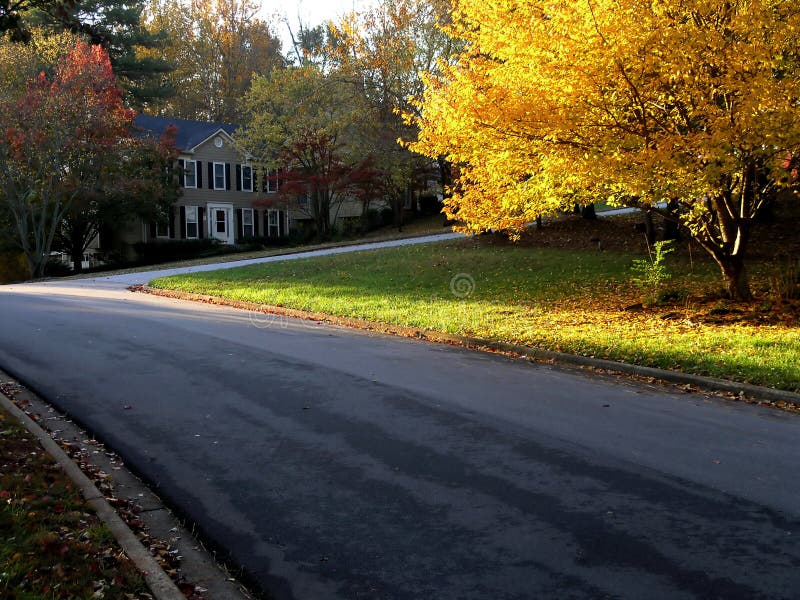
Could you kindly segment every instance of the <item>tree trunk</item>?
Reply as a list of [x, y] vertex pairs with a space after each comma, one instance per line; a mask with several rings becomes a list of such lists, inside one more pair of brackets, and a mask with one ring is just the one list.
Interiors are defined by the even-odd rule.
[[446, 195], [447, 193], [447, 189], [451, 186], [453, 181], [452, 170], [452, 166], [443, 156], [439, 156], [437, 159], [439, 169], [440, 183], [442, 189], [442, 193]]
[[73, 270], [75, 273], [79, 273], [83, 272], [82, 261], [83, 256], [83, 252], [81, 248], [77, 246], [72, 246], [71, 251], [71, 257], [73, 264]]
[[[666, 218], [663, 219], [663, 240], [677, 240], [680, 236], [679, 225], [677, 220]], [[678, 208], [676, 200], [670, 200], [667, 204], [667, 210], [671, 215], [676, 215]]]
[[595, 207], [594, 203], [582, 206], [580, 211], [581, 215], [584, 219], [591, 220], [596, 220], [597, 218]]
[[653, 220], [652, 211], [648, 210], [645, 213], [645, 231], [647, 240], [649, 244], [654, 244], [656, 237], [655, 232], [655, 228]]
[[739, 255], [725, 259], [717, 260], [722, 272], [726, 292], [732, 300], [745, 301], [752, 299], [752, 295], [749, 285], [749, 278], [743, 260]]

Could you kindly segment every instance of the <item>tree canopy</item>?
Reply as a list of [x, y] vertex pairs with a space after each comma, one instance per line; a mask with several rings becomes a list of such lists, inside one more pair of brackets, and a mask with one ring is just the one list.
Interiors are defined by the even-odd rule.
[[[84, 213], [93, 209], [92, 197], [104, 190], [104, 181], [119, 182], [120, 162], [136, 162], [137, 154], [131, 151], [124, 142], [129, 136], [134, 113], [123, 106], [122, 97], [105, 48], [67, 37], [63, 41], [69, 44], [67, 50], [57, 51], [46, 45], [46, 49], [59, 56], [50, 76], [35, 71], [43, 61], [43, 57], [29, 56], [28, 73], [32, 72], [24, 86], [10, 76], [3, 77], [6, 101], [0, 107], [0, 118], [5, 127], [0, 134], [0, 200], [11, 217], [17, 234], [16, 238], [28, 261], [32, 276], [42, 275], [54, 240], [73, 208], [86, 205]], [[144, 174], [145, 185], [157, 180], [150, 171]], [[157, 168], [162, 173], [163, 163], [170, 162], [174, 155], [169, 155]], [[15, 65], [23, 70], [26, 64], [23, 60]], [[149, 165], [155, 162], [154, 157], [146, 160]], [[124, 172], [130, 175], [130, 168], [124, 167]], [[113, 176], [104, 179], [110, 171]]]
[[[166, 41], [164, 32], [146, 29], [142, 17], [145, 0], [33, 0], [33, 9], [24, 14], [23, 22], [29, 39], [32, 31], [38, 28], [54, 32], [68, 31], [80, 36], [93, 44], [102, 46], [107, 51], [116, 77], [125, 93], [125, 100], [128, 105], [140, 108], [149, 106], [170, 96], [173, 91], [162, 78], [174, 67], [159, 54]], [[151, 50], [150, 54], [142, 50]]]
[[581, 0], [559, 3], [534, 0], [489, 2], [454, 0], [454, 20], [447, 33], [467, 44], [454, 65], [442, 65], [442, 74], [430, 76], [418, 120], [421, 134], [411, 148], [431, 156], [444, 155], [459, 166], [459, 177], [446, 210], [469, 230], [502, 229], [519, 232], [538, 215], [552, 213], [568, 203], [602, 198], [621, 205], [648, 207], [682, 223], [720, 265], [729, 293], [736, 298], [750, 295], [743, 263], [752, 224], [766, 204], [790, 181], [786, 160], [800, 155], [800, 45], [800, 5], [787, 0], [736, 0], [714, 3], [703, 0]]
[[146, 14], [147, 28], [153, 32], [165, 31], [170, 42], [166, 47], [142, 52], [144, 56], [166, 58], [176, 69], [165, 78], [177, 93], [158, 110], [173, 117], [234, 123], [239, 121], [241, 114], [239, 103], [247, 90], [254, 73], [264, 75], [274, 68], [284, 66], [284, 61], [280, 53], [280, 44], [269, 23], [257, 17], [258, 5], [250, 0], [197, 0], [187, 3], [176, 0], [153, 0]]
[[296, 208], [304, 211], [313, 218], [318, 236], [324, 238], [329, 235], [332, 222], [349, 191], [363, 188], [363, 178], [372, 172], [366, 164], [371, 151], [361, 145], [360, 128], [368, 111], [351, 83], [323, 72], [317, 64], [308, 64], [274, 71], [267, 76], [255, 76], [243, 103], [248, 125], [239, 132], [237, 140], [255, 160], [262, 173], [282, 169], [283, 196]]
[[31, 38], [30, 27], [25, 18], [30, 11], [44, 11], [55, 16], [60, 19], [67, 20], [77, 5], [77, 0], [0, 0], [0, 35], [7, 34], [13, 42], [28, 42]]

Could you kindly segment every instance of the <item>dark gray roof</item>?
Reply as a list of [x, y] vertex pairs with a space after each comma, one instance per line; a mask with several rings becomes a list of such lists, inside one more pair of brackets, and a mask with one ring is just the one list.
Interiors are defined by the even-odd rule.
[[135, 135], [160, 137], [170, 125], [175, 125], [177, 129], [176, 147], [181, 150], [189, 151], [221, 129], [231, 135], [238, 129], [238, 125], [213, 122], [194, 121], [164, 117], [156, 117], [139, 113], [134, 120]]

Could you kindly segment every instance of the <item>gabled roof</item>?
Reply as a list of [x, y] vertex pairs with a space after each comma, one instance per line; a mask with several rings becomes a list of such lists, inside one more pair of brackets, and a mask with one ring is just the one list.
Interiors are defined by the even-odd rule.
[[135, 135], [160, 137], [171, 124], [177, 128], [176, 147], [181, 151], [192, 152], [200, 144], [220, 132], [230, 136], [238, 129], [238, 125], [213, 122], [194, 121], [164, 117], [156, 117], [139, 113], [134, 120]]

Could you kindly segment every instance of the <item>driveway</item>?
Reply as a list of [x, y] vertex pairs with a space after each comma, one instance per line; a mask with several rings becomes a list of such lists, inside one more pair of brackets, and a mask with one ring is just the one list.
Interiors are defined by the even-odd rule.
[[121, 285], [131, 285], [144, 284], [155, 278], [181, 274], [219, 270], [264, 263], [292, 260], [314, 257], [386, 248], [433, 243], [458, 239], [463, 239], [464, 235], [456, 233], [444, 233], [377, 242], [375, 242], [286, 254], [193, 266], [154, 270], [145, 272], [103, 276], [82, 280], [92, 287], [99, 285], [114, 287]]
[[149, 278], [138, 273], [135, 280], [86, 280], [0, 287], [0, 363], [119, 452], [178, 511], [197, 524], [209, 541], [273, 598], [453, 599], [570, 598], [796, 598], [800, 583], [800, 421], [797, 415], [651, 387], [613, 378], [465, 350], [290, 319], [127, 292], [123, 286]]

